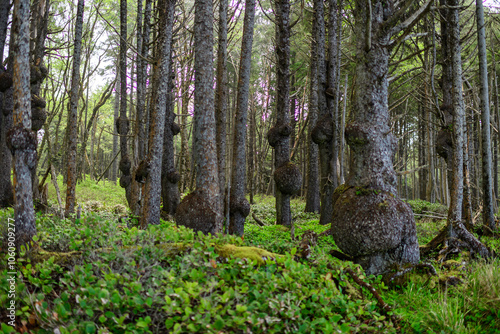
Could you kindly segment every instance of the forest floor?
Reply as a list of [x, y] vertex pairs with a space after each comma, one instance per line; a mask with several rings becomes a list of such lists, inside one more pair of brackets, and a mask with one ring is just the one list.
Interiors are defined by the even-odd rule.
[[[0, 281], [0, 332], [65, 333], [366, 333], [500, 333], [500, 260], [471, 260], [469, 253], [462, 251], [437, 261], [437, 254], [425, 260], [437, 269], [437, 277], [417, 269], [390, 282], [380, 277], [366, 277], [358, 266], [331, 256], [330, 252], [337, 249], [331, 236], [320, 234], [329, 228], [318, 224], [318, 214], [304, 213], [304, 202], [300, 199], [292, 199], [292, 206], [295, 228], [293, 240], [290, 229], [275, 225], [274, 198], [266, 196], [257, 196], [246, 224], [244, 238], [229, 236], [205, 236], [166, 221], [145, 230], [138, 229], [136, 220], [119, 219], [127, 213], [122, 189], [110, 183], [97, 185], [91, 181], [84, 181], [76, 188], [82, 211], [81, 218], [61, 219], [50, 213], [37, 215], [37, 241], [41, 248], [17, 259], [16, 298], [16, 328], [8, 327], [9, 283], [6, 278]], [[442, 219], [418, 216], [417, 227], [420, 245], [430, 241], [445, 223]], [[409, 201], [415, 213], [426, 216], [439, 216], [447, 211], [442, 206], [421, 201]], [[0, 229], [5, 229], [7, 219], [13, 217], [13, 209], [0, 210]], [[482, 241], [498, 253], [500, 249], [499, 239], [482, 237]], [[1, 254], [0, 269], [2, 277], [8, 277], [7, 257]], [[308, 259], [301, 235], [307, 235], [312, 245]], [[54, 192], [49, 190], [51, 209], [58, 207]], [[5, 238], [0, 241], [0, 252], [5, 250]]]

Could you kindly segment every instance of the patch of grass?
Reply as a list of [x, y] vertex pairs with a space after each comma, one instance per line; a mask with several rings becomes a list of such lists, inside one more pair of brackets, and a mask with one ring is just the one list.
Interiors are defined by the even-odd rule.
[[[116, 184], [110, 181], [101, 181], [98, 183], [95, 181], [90, 179], [87, 174], [86, 179], [77, 183], [76, 190], [76, 196], [77, 204], [80, 204], [84, 210], [91, 211], [110, 211], [117, 210], [121, 212], [123, 207], [127, 208], [128, 204], [125, 195], [125, 190]], [[52, 181], [47, 180], [48, 188], [49, 192], [50, 204], [57, 205], [56, 197], [56, 191], [52, 182]], [[63, 182], [63, 176], [59, 175], [57, 179], [58, 184], [61, 194], [61, 198], [64, 206], [65, 204], [66, 186]]]
[[429, 213], [430, 212], [440, 214], [446, 214], [448, 209], [447, 207], [439, 203], [432, 203], [422, 200], [418, 199], [420, 200], [408, 200], [406, 201], [411, 207], [414, 213], [419, 214]]

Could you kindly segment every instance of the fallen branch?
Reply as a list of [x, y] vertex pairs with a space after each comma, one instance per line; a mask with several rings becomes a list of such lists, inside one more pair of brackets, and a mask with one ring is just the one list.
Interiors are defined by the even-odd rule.
[[445, 216], [438, 216], [422, 214], [418, 214], [414, 213], [414, 216], [429, 218], [439, 219], [442, 220], [448, 218]]
[[252, 217], [258, 225], [263, 226], [268, 226], [262, 222], [256, 215], [255, 213], [252, 213]]

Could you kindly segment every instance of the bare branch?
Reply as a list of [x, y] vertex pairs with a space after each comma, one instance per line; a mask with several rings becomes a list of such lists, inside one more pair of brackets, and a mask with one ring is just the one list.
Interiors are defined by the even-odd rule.
[[[397, 34], [402, 31], [404, 31], [408, 32], [426, 13], [430, 8], [433, 1], [434, 0], [426, 0], [426, 2], [407, 19], [405, 21], [394, 27], [389, 31], [389, 36], [393, 36]], [[406, 34], [403, 34], [403, 36], [407, 36], [407, 32]]]

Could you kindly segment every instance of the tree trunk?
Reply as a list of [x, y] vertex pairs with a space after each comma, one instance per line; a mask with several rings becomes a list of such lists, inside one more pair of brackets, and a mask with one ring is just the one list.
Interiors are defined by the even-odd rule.
[[291, 130], [289, 110], [290, 76], [289, 70], [290, 56], [290, 5], [289, 0], [275, 0], [276, 14], [276, 35], [277, 73], [276, 124], [270, 129], [267, 135], [270, 146], [275, 148], [274, 170], [274, 177], [276, 188], [276, 202], [277, 224], [288, 226], [292, 224], [290, 204], [290, 196], [300, 190], [302, 182], [302, 177], [299, 167], [289, 161], [290, 156], [289, 137]]
[[125, 188], [127, 200], [132, 210], [131, 189], [132, 178], [131, 173], [132, 161], [128, 154], [127, 136], [130, 128], [129, 121], [127, 117], [127, 43], [127, 0], [120, 0], [120, 52], [119, 56], [120, 76], [120, 116], [117, 121], [117, 129], [120, 136], [120, 142], [121, 158], [119, 164], [119, 168], [122, 174], [120, 178], [120, 187]]
[[178, 124], [174, 122], [176, 116], [174, 112], [175, 82], [175, 74], [173, 66], [172, 56], [170, 55], [170, 73], [168, 85], [167, 102], [167, 107], [166, 112], [163, 149], [161, 183], [162, 181], [162, 189], [163, 211], [173, 217], [179, 204], [180, 199], [178, 183], [180, 176], [175, 167], [174, 136], [180, 132], [180, 128]]
[[13, 128], [7, 133], [7, 144], [13, 156], [14, 164], [15, 214], [16, 247], [18, 251], [24, 246], [28, 248], [28, 244], [36, 233], [35, 216], [33, 206], [31, 170], [36, 166], [37, 155], [36, 150], [37, 140], [36, 135], [31, 129], [31, 104], [29, 50], [29, 20], [30, 2], [26, 0], [15, 0], [11, 37], [13, 41], [12, 45], [13, 67]]
[[[113, 120], [113, 143], [112, 154], [114, 158], [117, 155], [119, 150], [118, 145], [118, 140], [119, 136], [117, 127], [117, 123], [119, 115], [119, 105], [120, 95], [119, 97], [120, 87], [119, 69], [118, 67], [114, 88], [114, 97]], [[118, 166], [117, 159], [114, 159], [111, 169], [111, 179], [116, 185], [117, 177], [117, 172]], [[90, 167], [90, 174], [92, 178], [92, 164]]]
[[487, 66], [486, 43], [485, 36], [484, 17], [484, 13], [482, 0], [476, 0], [477, 31], [478, 39], [478, 48], [480, 79], [480, 91], [482, 132], [482, 179], [483, 201], [483, 224], [493, 231], [496, 230], [496, 224], [494, 214], [493, 189], [492, 168], [490, 122], [489, 95]]
[[4, 58], [3, 58], [7, 32], [8, 23], [10, 8], [10, 0], [1, 0], [0, 3], [0, 60], [2, 60], [2, 65]]
[[[140, 182], [139, 177], [145, 177], [144, 203], [141, 224], [144, 229], [149, 224], [160, 224], [160, 218], [162, 160], [164, 147], [165, 117], [167, 109], [167, 103], [169, 91], [169, 78], [171, 74], [170, 65], [173, 21], [175, 4], [175, 0], [165, 0], [160, 2], [158, 7], [160, 12], [160, 26], [159, 37], [160, 45], [158, 73], [158, 86], [154, 110], [151, 114], [150, 118], [149, 139], [148, 147], [149, 151], [146, 160], [142, 160], [135, 174], [135, 181]], [[171, 166], [175, 162], [171, 160]], [[171, 134], [168, 139], [172, 140]], [[173, 130], [168, 129], [169, 133]], [[170, 107], [167, 111], [171, 111]], [[168, 144], [172, 145], [172, 141]]]
[[[463, 180], [463, 150], [464, 140], [463, 136], [464, 128], [465, 108], [462, 95], [462, 69], [460, 39], [459, 12], [459, 0], [448, 0], [447, 4], [451, 7], [450, 12], [450, 52], [452, 56], [452, 61], [453, 105], [454, 111], [453, 116], [453, 140], [454, 146], [452, 180], [450, 198], [450, 206], [448, 214], [448, 237], [458, 237], [469, 244], [473, 251], [478, 252], [482, 257], [489, 257], [489, 252], [484, 245], [480, 242], [469, 232], [465, 228], [462, 223]], [[486, 127], [490, 124], [482, 124]]]
[[[255, 172], [255, 161], [257, 157], [256, 140], [256, 114], [257, 112], [254, 104], [252, 102], [250, 110], [249, 141], [249, 152], [248, 150], [249, 155], [248, 172], [249, 190], [250, 204], [254, 204], [254, 197], [255, 187], [257, 183], [254, 178]], [[250, 99], [253, 100], [253, 98]]]
[[[320, 212], [320, 178], [318, 162], [319, 153], [318, 152], [318, 145], [314, 141], [314, 131], [318, 119], [319, 109], [320, 108], [319, 97], [323, 92], [321, 85], [319, 71], [325, 69], [324, 66], [319, 66], [320, 62], [324, 62], [324, 25], [323, 2], [316, 0], [313, 4], [313, 9], [314, 13], [311, 36], [310, 78], [310, 91], [308, 119], [308, 132], [307, 143], [308, 147], [307, 151], [306, 198], [305, 212]], [[325, 78], [324, 71], [321, 77]], [[321, 49], [318, 45], [322, 44]], [[320, 48], [323, 53], [320, 54]], [[318, 31], [322, 28], [322, 32]]]
[[[14, 204], [13, 190], [11, 180], [11, 172], [12, 156], [6, 142], [7, 131], [12, 127], [12, 111], [13, 107], [12, 100], [12, 65], [12, 61], [10, 61], [8, 72], [0, 65], [0, 208], [11, 206]], [[10, 0], [0, 0], [0, 60], [3, 65], [3, 60], [4, 47], [6, 40], [10, 6]], [[12, 54], [12, 50], [9, 52]]]
[[226, 143], [227, 109], [228, 95], [227, 70], [226, 66], [227, 58], [227, 22], [228, 0], [220, 0], [219, 7], [218, 51], [217, 62], [217, 82], [215, 98], [216, 133], [217, 155], [219, 184], [221, 207], [224, 208], [224, 201], [226, 185], [226, 179], [225, 175], [226, 171]]
[[[392, 158], [397, 145], [396, 139], [390, 130], [388, 104], [388, 68], [390, 37], [405, 29], [396, 24], [400, 17], [380, 0], [356, 1], [356, 7], [354, 11], [356, 44], [356, 76], [355, 91], [352, 110], [354, 120], [347, 125], [345, 130], [346, 140], [351, 148], [350, 171], [345, 184], [336, 190], [333, 201], [336, 209], [333, 215], [332, 226], [333, 237], [340, 249], [354, 258], [357, 263], [361, 264], [368, 274], [378, 274], [386, 272], [391, 264], [417, 263], [419, 259], [419, 249], [417, 239], [415, 222], [411, 208], [397, 196], [396, 179]], [[424, 10], [431, 2], [427, 2], [419, 11]], [[413, 25], [408, 23], [407, 29]]]
[[[321, 209], [320, 224], [324, 225], [331, 222], [334, 208], [331, 204], [334, 190], [339, 186], [337, 166], [338, 156], [338, 113], [340, 69], [340, 33], [341, 29], [340, 16], [341, 5], [337, 4], [337, 0], [329, 0], [329, 24], [328, 29], [329, 35], [328, 52], [329, 50], [328, 73], [328, 88], [326, 88], [326, 83], [320, 86], [322, 96], [326, 97], [327, 108], [320, 108], [319, 113], [320, 119], [316, 127], [316, 131], [322, 134], [323, 140], [319, 141], [321, 174], [321, 181], [320, 185], [321, 195]], [[324, 29], [320, 23], [320, 31], [324, 38]], [[320, 22], [323, 14], [321, 10], [319, 21]], [[321, 48], [318, 53], [321, 54]]]
[[176, 219], [178, 224], [187, 226], [197, 231], [201, 231], [206, 234], [210, 233], [214, 234], [222, 232], [222, 213], [218, 175], [215, 116], [213, 83], [213, 47], [212, 0], [195, 0], [195, 90], [194, 113], [194, 131], [193, 146], [194, 156], [197, 168], [196, 179], [196, 190], [184, 198], [176, 212]]
[[249, 96], [250, 82], [250, 76], [254, 23], [256, 0], [246, 0], [241, 52], [239, 71], [239, 77], [237, 91], [237, 97], [233, 143], [231, 187], [230, 192], [230, 204], [229, 208], [230, 212], [229, 233], [242, 236], [244, 233], [244, 227], [245, 219], [248, 215], [250, 211], [250, 205], [245, 196], [246, 172], [246, 137], [248, 100]]
[[67, 155], [67, 188], [65, 214], [67, 217], [74, 212], [76, 203], [77, 161], [77, 135], [78, 102], [80, 83], [80, 65], [83, 23], [84, 1], [82, 0], [78, 0], [77, 14], [75, 26], [75, 31], [73, 63], [69, 108], [68, 113], [67, 138], [68, 138]]
[[136, 118], [135, 127], [136, 139], [138, 143], [136, 156], [139, 161], [143, 160], [145, 155], [145, 144], [146, 140], [143, 121], [145, 112], [146, 90], [146, 79], [147, 71], [146, 73], [147, 62], [142, 51], [144, 47], [144, 37], [145, 29], [143, 29], [143, 15], [142, 0], [137, 0], [137, 47], [138, 53], [136, 57], [137, 68], [136, 73], [137, 78]]

